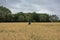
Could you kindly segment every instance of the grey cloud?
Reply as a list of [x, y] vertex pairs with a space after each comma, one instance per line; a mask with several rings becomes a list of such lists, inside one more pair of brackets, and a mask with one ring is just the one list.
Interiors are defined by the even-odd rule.
[[21, 11], [26, 12], [32, 11], [41, 12], [45, 12], [49, 14], [55, 14], [59, 16], [60, 16], [60, 0], [0, 0], [0, 5], [2, 5], [7, 7], [13, 12], [17, 12]]

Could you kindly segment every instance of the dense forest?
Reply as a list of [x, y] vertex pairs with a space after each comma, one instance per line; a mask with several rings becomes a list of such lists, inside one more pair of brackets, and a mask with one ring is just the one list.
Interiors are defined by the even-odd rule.
[[1, 6], [0, 7], [0, 22], [29, 22], [27, 21], [36, 22], [59, 22], [59, 17], [55, 15], [50, 15], [45, 13], [41, 13], [31, 12], [28, 13], [20, 12], [13, 14], [8, 8]]

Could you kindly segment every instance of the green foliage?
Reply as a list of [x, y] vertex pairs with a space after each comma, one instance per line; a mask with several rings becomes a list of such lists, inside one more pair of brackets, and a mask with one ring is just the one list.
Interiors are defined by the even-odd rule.
[[57, 21], [60, 22], [60, 20]]
[[25, 16], [22, 15], [18, 16], [18, 21], [24, 22], [22, 21], [24, 21], [24, 17]]
[[48, 16], [50, 15], [43, 13], [45, 14], [33, 12], [31, 13], [26, 13], [20, 12], [15, 14], [11, 14], [13, 13], [7, 8], [2, 6], [0, 6], [0, 22], [51, 22], [49, 21], [53, 22], [54, 20], [54, 22], [58, 21], [59, 18], [55, 15], [54, 15]]
[[47, 14], [39, 14], [39, 21], [42, 22], [48, 22], [49, 20], [49, 15]]
[[32, 15], [33, 20], [31, 21], [35, 22], [33, 21], [38, 22], [38, 18], [39, 18], [37, 13], [35, 12], [33, 12]]
[[0, 22], [5, 21], [10, 21], [11, 12], [8, 8], [1, 6], [0, 7]]
[[51, 15], [49, 19], [51, 22], [57, 22], [59, 18], [55, 15]]

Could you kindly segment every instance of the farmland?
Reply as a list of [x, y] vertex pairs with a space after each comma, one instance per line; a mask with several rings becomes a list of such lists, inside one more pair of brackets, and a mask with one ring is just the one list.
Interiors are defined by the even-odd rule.
[[33, 23], [30, 25], [27, 24], [29, 23], [25, 23], [21, 22], [22, 23], [0, 23], [0, 40], [60, 40], [60, 23]]

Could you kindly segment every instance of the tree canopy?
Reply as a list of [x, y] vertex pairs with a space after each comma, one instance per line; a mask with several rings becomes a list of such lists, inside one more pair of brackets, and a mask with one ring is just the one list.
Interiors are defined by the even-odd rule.
[[1, 6], [0, 7], [0, 21], [10, 21], [11, 12], [8, 8]]
[[51, 15], [44, 13], [38, 13], [34, 12], [28, 13], [20, 12], [13, 14], [12, 13], [8, 8], [1, 6], [0, 7], [0, 22], [29, 22], [27, 21], [36, 22], [57, 22], [59, 18], [60, 17], [58, 17], [55, 15]]

